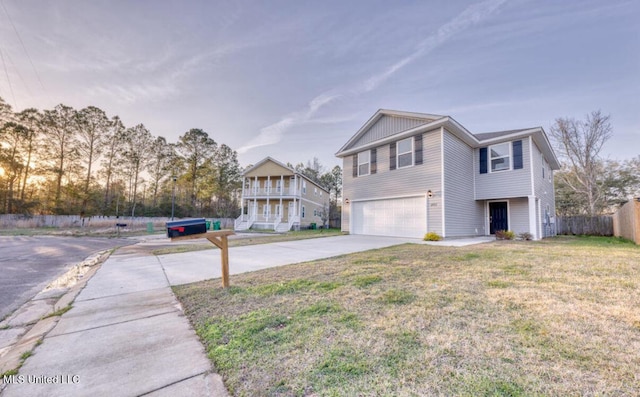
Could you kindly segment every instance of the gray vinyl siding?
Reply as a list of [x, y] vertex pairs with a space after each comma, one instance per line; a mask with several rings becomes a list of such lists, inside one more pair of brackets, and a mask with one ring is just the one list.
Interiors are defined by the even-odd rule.
[[445, 232], [447, 237], [481, 235], [485, 234], [483, 203], [474, 199], [474, 180], [473, 149], [454, 135], [444, 129], [444, 188], [445, 210]]
[[[423, 133], [423, 164], [394, 170], [389, 169], [389, 144], [377, 147], [377, 173], [354, 178], [352, 172], [352, 156], [343, 157], [343, 200], [364, 200], [394, 198], [394, 197], [425, 196], [427, 191], [431, 189], [435, 196], [430, 201], [429, 215], [430, 221], [429, 230], [442, 235], [442, 221], [441, 170], [441, 148], [440, 129]], [[344, 204], [342, 216], [342, 231], [350, 231], [350, 204]]]
[[394, 135], [398, 133], [430, 122], [431, 120], [407, 118], [405, 117], [393, 117], [384, 115], [372, 126], [369, 129], [366, 133], [346, 149], [363, 145]]
[[482, 174], [479, 173], [479, 149], [474, 149], [474, 167], [476, 199], [480, 200], [519, 197], [524, 197], [532, 194], [530, 168], [531, 170], [530, 139], [522, 139], [523, 159], [523, 168], [518, 170], [513, 170], [513, 155], [510, 160], [512, 165], [512, 170], [490, 173], [490, 163], [488, 166], [489, 172]]
[[553, 172], [550, 168], [548, 162], [544, 161], [545, 168], [544, 179], [542, 173], [543, 162], [541, 152], [535, 144], [532, 145], [533, 159], [533, 176], [535, 196], [540, 200], [540, 212], [537, 214], [536, 218], [539, 223], [539, 231], [541, 231], [540, 237], [547, 237], [555, 235], [555, 224], [550, 223], [546, 216], [546, 206], [549, 205], [550, 209], [549, 214], [550, 218], [555, 216], [555, 194], [553, 180]]
[[529, 225], [529, 203], [528, 198], [518, 198], [514, 199], [509, 199], [509, 230], [513, 231], [517, 235], [524, 232], [530, 232]]

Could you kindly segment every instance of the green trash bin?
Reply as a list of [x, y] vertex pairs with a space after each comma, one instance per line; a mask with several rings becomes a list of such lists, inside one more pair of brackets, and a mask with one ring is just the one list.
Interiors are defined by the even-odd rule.
[[310, 227], [312, 230], [316, 230], [317, 229], [317, 225], [316, 223], [312, 223], [311, 222]]
[[221, 230], [221, 221], [214, 221], [213, 226], [213, 230]]
[[206, 220], [205, 222], [206, 224], [206, 230], [211, 230], [211, 221]]

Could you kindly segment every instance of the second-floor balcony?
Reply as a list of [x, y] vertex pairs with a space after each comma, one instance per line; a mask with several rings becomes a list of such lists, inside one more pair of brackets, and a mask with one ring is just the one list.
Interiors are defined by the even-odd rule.
[[300, 194], [300, 191], [295, 189], [295, 187], [288, 187], [282, 188], [278, 187], [256, 188], [245, 188], [243, 194], [244, 197], [250, 197], [257, 196], [261, 197], [266, 196], [270, 197], [291, 196], [295, 196]]

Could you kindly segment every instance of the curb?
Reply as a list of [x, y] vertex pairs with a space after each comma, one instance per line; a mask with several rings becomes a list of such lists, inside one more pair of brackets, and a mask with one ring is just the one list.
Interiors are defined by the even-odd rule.
[[[0, 376], [8, 372], [17, 372], [24, 362], [31, 354], [34, 348], [40, 344], [44, 338], [57, 324], [62, 314], [53, 315], [57, 312], [65, 308], [69, 307], [84, 287], [114, 250], [108, 250], [99, 252], [90, 256], [83, 261], [75, 265], [71, 269], [48, 285], [45, 289], [14, 312], [0, 323], [0, 330], [24, 328], [24, 332], [17, 340], [0, 350]], [[16, 322], [21, 314], [30, 315], [26, 310], [35, 303], [45, 302], [41, 305], [50, 305], [48, 310], [39, 310], [37, 320], [24, 323]], [[47, 298], [47, 293], [51, 291], [55, 294], [55, 290], [62, 287], [66, 291], [62, 296]], [[0, 393], [6, 385], [1, 380], [0, 385]]]

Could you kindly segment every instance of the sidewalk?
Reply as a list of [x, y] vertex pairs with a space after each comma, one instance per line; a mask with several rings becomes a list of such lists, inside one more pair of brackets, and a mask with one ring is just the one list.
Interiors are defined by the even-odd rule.
[[[215, 373], [197, 336], [182, 311], [169, 286], [220, 277], [220, 254], [218, 249], [157, 256], [148, 254], [117, 252], [105, 261], [74, 301], [72, 309], [65, 313], [56, 324], [50, 319], [42, 320], [33, 328], [44, 327], [46, 336], [43, 343], [35, 348], [33, 356], [26, 359], [18, 374], [2, 393], [2, 397], [25, 396], [170, 396], [228, 396], [219, 374]], [[419, 240], [398, 238], [363, 236], [338, 236], [332, 237], [230, 248], [230, 274], [235, 274], [406, 243], [420, 243]], [[452, 245], [465, 245], [484, 242], [481, 238], [467, 241], [451, 241]]]
[[153, 256], [133, 255], [120, 255], [116, 253], [106, 261], [76, 299], [71, 310], [63, 315], [57, 325], [46, 336], [44, 341], [25, 362], [15, 379], [16, 383], [8, 384], [1, 396], [137, 396], [141, 395], [160, 396], [227, 396], [219, 374], [215, 374], [200, 342], [181, 311], [157, 258]]

